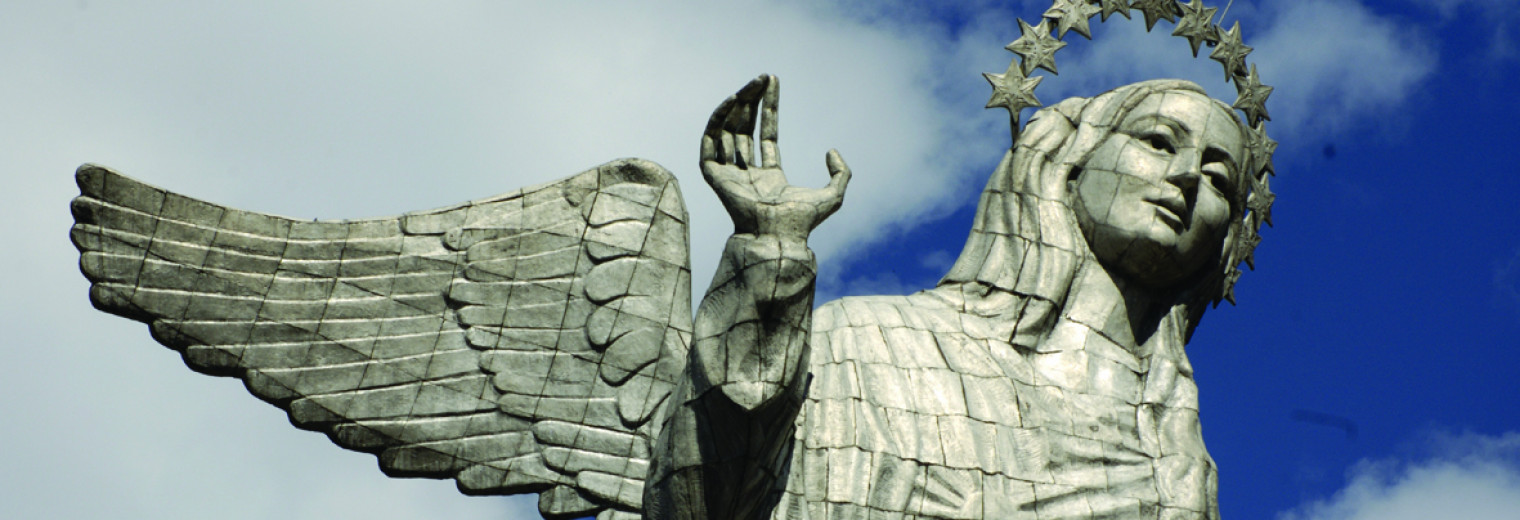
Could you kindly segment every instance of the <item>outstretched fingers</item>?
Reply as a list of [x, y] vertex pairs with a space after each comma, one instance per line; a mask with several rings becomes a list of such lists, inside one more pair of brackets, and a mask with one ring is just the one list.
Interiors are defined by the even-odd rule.
[[756, 124], [756, 116], [759, 112], [762, 99], [769, 81], [769, 76], [763, 75], [748, 83], [738, 94], [739, 102], [730, 112], [724, 126], [723, 133], [732, 138], [733, 144], [734, 164], [742, 168], [748, 168], [755, 165], [754, 156], [754, 136]]
[[760, 142], [761, 168], [781, 169], [781, 160], [780, 151], [777, 143], [779, 134], [779, 78], [773, 75], [766, 75], [768, 82], [760, 105], [761, 111], [761, 117], [759, 134]]
[[726, 164], [730, 162], [731, 150], [724, 148], [722, 141], [722, 126], [732, 108], [737, 102], [737, 93], [724, 100], [714, 111], [710, 118], [703, 135], [700, 159], [704, 166], [709, 162], [716, 162], [720, 164]]
[[704, 175], [734, 219], [736, 230], [758, 230], [809, 231], [838, 210], [851, 177], [851, 170], [836, 150], [829, 150], [825, 162], [831, 178], [825, 187], [817, 189], [802, 188], [789, 185], [782, 171], [779, 144], [779, 79], [767, 74], [754, 79], [719, 105], [710, 118], [701, 142], [701, 164]]
[[[751, 81], [738, 92], [724, 100], [714, 111], [710, 117], [703, 136], [700, 159], [704, 164], [711, 161], [721, 164], [735, 164], [740, 158], [734, 131], [742, 122], [741, 113], [758, 100], [764, 88], [764, 76]], [[751, 115], [749, 126], [753, 128], [753, 119]], [[754, 108], [749, 108], [752, 114]]]

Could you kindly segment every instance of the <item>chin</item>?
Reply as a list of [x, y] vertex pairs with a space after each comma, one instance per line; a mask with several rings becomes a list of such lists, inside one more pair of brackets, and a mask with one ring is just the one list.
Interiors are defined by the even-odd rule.
[[1189, 259], [1189, 252], [1179, 248], [1182, 238], [1174, 233], [1167, 233], [1160, 236], [1148, 235], [1136, 238], [1115, 265], [1125, 276], [1133, 281], [1149, 287], [1160, 288], [1170, 287], [1186, 279], [1193, 273], [1197, 272], [1203, 262]]

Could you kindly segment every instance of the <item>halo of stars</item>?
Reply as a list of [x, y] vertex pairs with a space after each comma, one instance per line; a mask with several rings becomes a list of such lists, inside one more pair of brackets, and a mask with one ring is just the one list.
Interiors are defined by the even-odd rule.
[[1238, 235], [1226, 256], [1226, 267], [1219, 274], [1222, 289], [1215, 303], [1221, 298], [1235, 304], [1234, 286], [1241, 274], [1238, 265], [1243, 262], [1255, 269], [1254, 249], [1260, 241], [1259, 231], [1263, 224], [1271, 226], [1271, 206], [1276, 197], [1271, 191], [1268, 177], [1277, 174], [1271, 158], [1278, 144], [1265, 133], [1264, 122], [1271, 119], [1264, 104], [1274, 88], [1261, 83], [1256, 66], [1245, 61], [1253, 49], [1243, 43], [1239, 21], [1227, 30], [1213, 19], [1218, 8], [1206, 6], [1201, 0], [1072, 0], [1053, 0], [1051, 7], [1042, 14], [1040, 23], [1032, 26], [1022, 19], [1018, 20], [1021, 36], [1005, 48], [1018, 55], [1003, 74], [983, 73], [994, 90], [986, 108], [1000, 107], [1009, 110], [1015, 142], [1019, 131], [1019, 114], [1023, 109], [1043, 107], [1033, 92], [1045, 76], [1029, 77], [1037, 68], [1056, 74], [1055, 53], [1067, 45], [1062, 39], [1071, 31], [1091, 40], [1090, 19], [1098, 15], [1102, 24], [1114, 13], [1131, 20], [1131, 11], [1139, 11], [1149, 32], [1160, 19], [1175, 23], [1172, 35], [1187, 39], [1195, 58], [1204, 44], [1212, 48], [1209, 58], [1222, 64], [1227, 80], [1235, 84], [1238, 96], [1232, 107], [1244, 114], [1249, 159], [1244, 166], [1251, 177]]

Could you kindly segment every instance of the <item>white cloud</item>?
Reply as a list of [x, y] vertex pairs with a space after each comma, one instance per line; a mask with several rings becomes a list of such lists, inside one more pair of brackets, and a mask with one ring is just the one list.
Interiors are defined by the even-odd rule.
[[1261, 37], [1252, 39], [1263, 80], [1277, 87], [1272, 97], [1274, 122], [1290, 130], [1278, 130], [1278, 135], [1291, 136], [1299, 130], [1322, 136], [1335, 133], [1359, 121], [1397, 118], [1398, 108], [1415, 96], [1423, 81], [1436, 71], [1438, 62], [1433, 36], [1426, 31], [1377, 14], [1354, 0], [1328, 0], [1284, 4], [1271, 11], [1271, 24]]
[[1520, 509], [1520, 432], [1511, 432], [1500, 436], [1486, 436], [1474, 434], [1436, 436], [1431, 443], [1433, 454], [1426, 459], [1409, 462], [1391, 460], [1360, 463], [1351, 471], [1348, 486], [1330, 498], [1310, 503], [1279, 515], [1278, 520], [1425, 520], [1437, 518], [1458, 518], [1472, 520], [1511, 520]]

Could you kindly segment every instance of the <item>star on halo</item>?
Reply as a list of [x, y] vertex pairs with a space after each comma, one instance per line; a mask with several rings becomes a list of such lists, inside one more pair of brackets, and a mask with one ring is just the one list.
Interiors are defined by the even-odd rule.
[[993, 93], [985, 108], [1002, 107], [1008, 109], [1012, 117], [1016, 120], [1020, 111], [1025, 108], [1044, 106], [1034, 95], [1033, 91], [1045, 77], [1041, 76], [1029, 78], [1022, 74], [1016, 65], [1011, 64], [1005, 74], [983, 73], [984, 76], [993, 87]]
[[1128, 0], [1097, 0], [1101, 9], [1101, 21], [1106, 22], [1106, 19], [1112, 14], [1119, 14], [1123, 16], [1127, 19], [1130, 19]]
[[1057, 73], [1054, 57], [1054, 53], [1068, 44], [1051, 36], [1051, 29], [1048, 25], [1048, 20], [1042, 20], [1040, 24], [1031, 27], [1028, 23], [1019, 18], [1018, 23], [1020, 27], [1021, 37], [1004, 48], [1021, 56], [1022, 72], [1026, 76], [1033, 72], [1036, 68], [1043, 68], [1053, 73]]
[[1219, 44], [1210, 54], [1210, 58], [1221, 63], [1224, 67], [1227, 79], [1232, 79], [1247, 72], [1245, 58], [1254, 48], [1244, 45], [1240, 32], [1240, 25], [1237, 20], [1230, 30], [1221, 32]]
[[1270, 189], [1270, 183], [1267, 176], [1262, 176], [1254, 179], [1252, 192], [1247, 200], [1247, 206], [1255, 217], [1259, 228], [1259, 223], [1264, 222], [1269, 226], [1273, 226], [1271, 215], [1271, 208], [1275, 200], [1275, 196]]
[[1235, 81], [1238, 93], [1237, 101], [1231, 106], [1245, 113], [1250, 124], [1256, 124], [1263, 120], [1271, 120], [1264, 105], [1266, 100], [1275, 88], [1261, 84], [1257, 71], [1256, 64], [1251, 64], [1249, 73], [1245, 76], [1236, 76]]
[[1043, 17], [1057, 21], [1059, 37], [1063, 38], [1069, 30], [1073, 30], [1090, 40], [1092, 39], [1090, 31], [1089, 19], [1099, 12], [1099, 8], [1088, 4], [1086, 0], [1055, 0], [1052, 6], [1044, 13]]
[[1223, 298], [1232, 305], [1237, 305], [1234, 293], [1234, 287], [1238, 281], [1242, 273], [1239, 269], [1234, 266], [1230, 266], [1227, 270], [1224, 279], [1222, 283], [1223, 287]]
[[1218, 26], [1212, 23], [1213, 17], [1219, 8], [1205, 7], [1200, 0], [1190, 0], [1189, 4], [1184, 4], [1180, 6], [1184, 14], [1172, 33], [1173, 36], [1182, 36], [1188, 39], [1195, 59], [1203, 42], [1219, 42]]
[[1272, 161], [1272, 157], [1277, 147], [1278, 143], [1266, 134], [1264, 121], [1258, 121], [1253, 128], [1248, 130], [1248, 146], [1253, 159], [1259, 164], [1255, 165], [1256, 170], [1255, 175], [1265, 173], [1275, 175], [1275, 166]]
[[1175, 23], [1179, 11], [1176, 0], [1134, 0], [1131, 5], [1131, 9], [1139, 10], [1145, 17], [1147, 31], [1151, 30], [1157, 21], [1164, 19]]
[[1236, 247], [1235, 258], [1239, 261], [1244, 261], [1252, 271], [1255, 269], [1254, 264], [1254, 249], [1260, 244], [1261, 240], [1259, 233], [1246, 231], [1237, 241], [1235, 247]]

